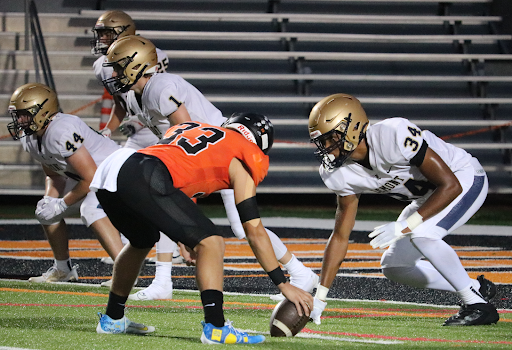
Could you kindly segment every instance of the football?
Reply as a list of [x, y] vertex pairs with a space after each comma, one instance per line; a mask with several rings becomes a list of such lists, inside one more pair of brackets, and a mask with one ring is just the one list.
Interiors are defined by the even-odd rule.
[[303, 316], [299, 316], [295, 305], [287, 299], [285, 299], [278, 303], [274, 309], [270, 319], [270, 335], [273, 337], [293, 337], [303, 329], [309, 320], [309, 316], [303, 313]]

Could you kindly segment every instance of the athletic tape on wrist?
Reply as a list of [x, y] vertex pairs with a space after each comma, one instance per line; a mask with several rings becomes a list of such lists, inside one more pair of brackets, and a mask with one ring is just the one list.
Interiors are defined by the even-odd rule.
[[406, 219], [407, 224], [409, 228], [411, 231], [413, 230], [422, 223], [423, 223], [423, 217], [416, 211], [410, 216]]
[[329, 288], [327, 288], [319, 284], [316, 291], [315, 297], [322, 301], [325, 301], [329, 290]]
[[267, 273], [275, 285], [277, 286], [282, 283], [286, 283], [287, 281], [286, 277], [285, 277], [284, 273], [280, 267], [277, 267], [277, 268]]
[[238, 204], [236, 206], [238, 212], [242, 223], [244, 223], [253, 219], [260, 218], [260, 216], [257, 204], [256, 198], [254, 195], [253, 197], [246, 199]]

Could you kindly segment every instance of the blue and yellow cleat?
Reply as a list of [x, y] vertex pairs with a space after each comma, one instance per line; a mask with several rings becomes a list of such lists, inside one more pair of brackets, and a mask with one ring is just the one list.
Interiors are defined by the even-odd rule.
[[245, 332], [240, 331], [236, 329], [232, 326], [231, 321], [228, 320], [223, 327], [216, 327], [209, 323], [201, 322], [203, 326], [203, 331], [201, 336], [201, 340], [203, 344], [253, 344], [262, 343], [266, 338], [262, 335], [249, 335]]
[[126, 316], [118, 320], [114, 320], [108, 316], [97, 312], [100, 319], [96, 329], [97, 333], [104, 334], [121, 334], [125, 333], [138, 334], [145, 334], [150, 333], [155, 331], [155, 327], [142, 324], [130, 321]]

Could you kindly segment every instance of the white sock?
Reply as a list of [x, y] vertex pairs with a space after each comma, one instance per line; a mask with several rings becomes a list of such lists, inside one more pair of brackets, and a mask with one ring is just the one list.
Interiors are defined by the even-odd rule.
[[157, 261], [156, 263], [155, 278], [152, 283], [163, 284], [167, 284], [172, 283], [171, 273], [172, 269], [172, 262], [163, 262]]
[[71, 260], [69, 259], [65, 259], [67, 260], [55, 260], [55, 264], [58, 270], [67, 272], [71, 271], [72, 267]]
[[479, 303], [487, 303], [482, 297], [478, 290], [474, 288], [473, 283], [470, 283], [468, 286], [461, 290], [457, 291], [458, 296], [460, 297], [465, 305], [469, 305]]
[[462, 290], [472, 283], [472, 282], [455, 251], [445, 242], [441, 239], [421, 238], [413, 238], [412, 241], [413, 245], [422, 253], [442, 276], [449, 282], [456, 291]]
[[176, 243], [170, 239], [166, 234], [160, 233], [160, 238], [158, 242], [156, 244], [156, 252], [157, 254], [162, 253], [173, 253], [177, 247], [177, 243]]
[[129, 243], [129, 240], [121, 233], [120, 232], [120, 236], [122, 244], [125, 245]]
[[265, 229], [268, 235], [272, 245], [277, 260], [279, 260], [285, 255], [288, 250], [284, 244], [276, 234], [268, 229]]
[[292, 254], [292, 257], [288, 263], [283, 265], [283, 266], [289, 273], [291, 277], [301, 274], [305, 273], [308, 269]]

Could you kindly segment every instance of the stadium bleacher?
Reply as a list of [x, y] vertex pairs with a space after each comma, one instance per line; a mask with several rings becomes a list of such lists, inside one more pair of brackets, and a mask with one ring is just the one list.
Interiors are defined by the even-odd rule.
[[[490, 193], [512, 193], [511, 139], [510, 118], [512, 110], [512, 55], [509, 51], [512, 35], [498, 32], [496, 28], [503, 18], [490, 13], [491, 0], [453, 0], [449, 1], [417, 0], [334, 0], [150, 1], [109, 1], [100, 1], [101, 9], [81, 9], [75, 13], [39, 13], [56, 87], [63, 110], [68, 113], [90, 104], [76, 113], [97, 129], [99, 125], [100, 103], [94, 103], [102, 94], [102, 87], [95, 79], [92, 68], [95, 57], [90, 54], [91, 29], [97, 18], [107, 9], [122, 9], [132, 16], [140, 34], [147, 37], [168, 54], [170, 61], [169, 71], [180, 75], [195, 85], [227, 116], [236, 111], [257, 111], [267, 114], [276, 124], [276, 145], [272, 152], [269, 176], [258, 189], [261, 193], [327, 193], [317, 173], [318, 165], [308, 141], [306, 126], [310, 108], [323, 97], [338, 92], [353, 94], [361, 100], [372, 122], [395, 116], [403, 116], [466, 149], [481, 160], [490, 177]], [[32, 52], [24, 50], [24, 13], [6, 11], [3, 15], [3, 30], [0, 34], [0, 108], [7, 109], [8, 98], [16, 87], [35, 78]], [[0, 142], [0, 193], [40, 194], [43, 190], [43, 176], [39, 167], [25, 155], [18, 143], [4, 137]], [[8, 116], [0, 117], [0, 126], [5, 134]]]

